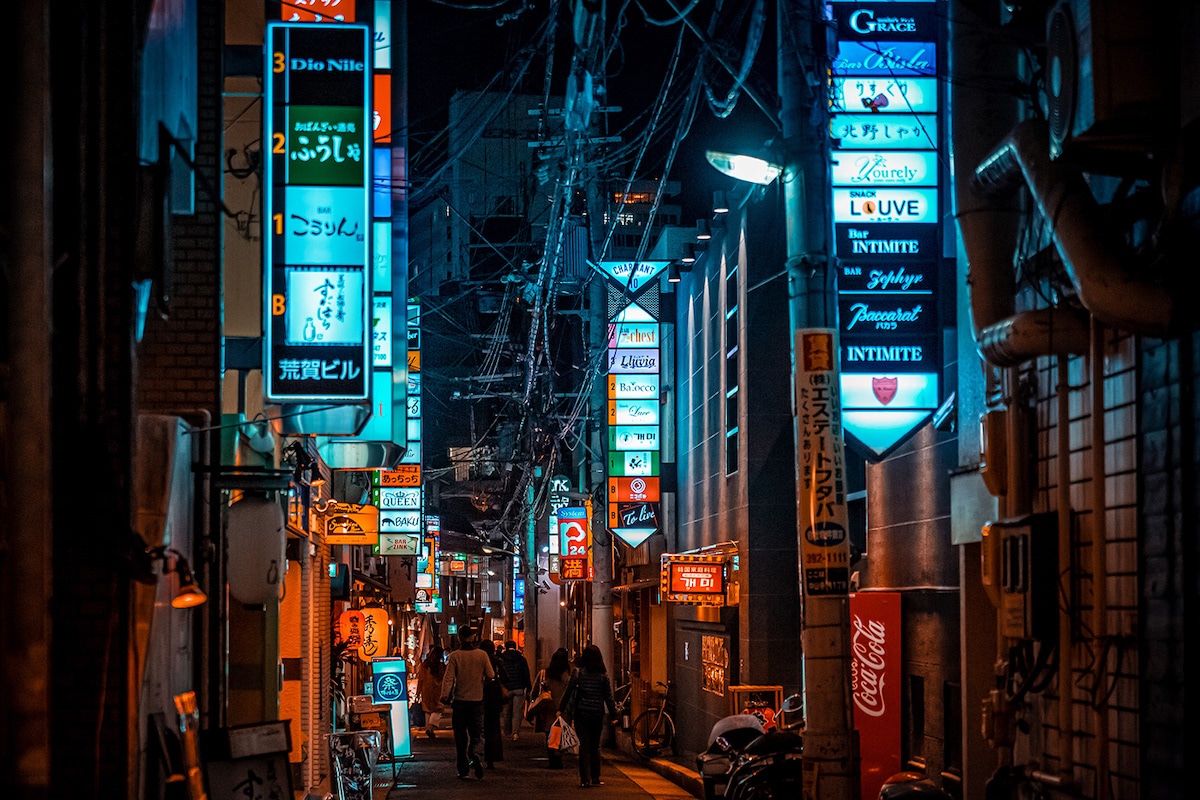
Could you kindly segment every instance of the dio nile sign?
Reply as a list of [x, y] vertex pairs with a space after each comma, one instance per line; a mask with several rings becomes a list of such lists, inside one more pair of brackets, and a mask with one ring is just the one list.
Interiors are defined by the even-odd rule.
[[361, 402], [369, 397], [372, 361], [371, 234], [371, 37], [367, 25], [326, 25], [270, 23], [267, 28], [264, 111], [266, 152], [264, 198], [264, 390], [269, 402], [326, 401]]

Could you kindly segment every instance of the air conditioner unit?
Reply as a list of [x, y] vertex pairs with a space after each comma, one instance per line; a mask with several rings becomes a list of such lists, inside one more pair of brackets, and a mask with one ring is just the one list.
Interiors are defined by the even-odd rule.
[[1139, 0], [1061, 0], [1049, 14], [1047, 28], [1046, 79], [1051, 155], [1054, 159], [1065, 153], [1094, 164], [1096, 154], [1125, 155], [1142, 162], [1167, 113], [1166, 86], [1160, 64], [1165, 43], [1154, 39], [1154, 12]]

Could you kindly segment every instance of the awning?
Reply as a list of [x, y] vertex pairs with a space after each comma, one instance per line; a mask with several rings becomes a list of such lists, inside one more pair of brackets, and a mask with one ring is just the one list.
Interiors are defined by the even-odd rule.
[[610, 591], [619, 593], [635, 591], [647, 588], [656, 587], [660, 586], [660, 578], [649, 578], [639, 579], [626, 584], [614, 585]]

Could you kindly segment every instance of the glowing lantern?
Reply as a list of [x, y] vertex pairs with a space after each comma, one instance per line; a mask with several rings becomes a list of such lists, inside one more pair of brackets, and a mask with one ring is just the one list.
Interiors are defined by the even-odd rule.
[[356, 650], [361, 646], [365, 621], [363, 611], [349, 610], [344, 612], [339, 616], [336, 631], [336, 644], [346, 642], [351, 648]]
[[379, 607], [371, 607], [361, 610], [363, 620], [362, 635], [358, 652], [360, 658], [364, 661], [370, 661], [375, 657], [388, 656], [389, 625], [389, 617], [386, 611]]

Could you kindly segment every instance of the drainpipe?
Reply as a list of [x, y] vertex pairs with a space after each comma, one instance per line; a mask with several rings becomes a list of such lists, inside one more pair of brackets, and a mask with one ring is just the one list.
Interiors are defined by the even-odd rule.
[[[1091, 364], [1091, 401], [1092, 535], [1091, 548], [1093, 575], [1093, 639], [1098, 659], [1096, 675], [1097, 685], [1107, 685], [1107, 586], [1107, 561], [1106, 556], [1107, 534], [1107, 513], [1105, 433], [1104, 374], [1105, 329], [1101, 322], [1094, 321], [1092, 327]], [[1096, 712], [1096, 800], [1107, 800], [1110, 796], [1109, 744], [1109, 722], [1107, 701]]]
[[[1100, 207], [1080, 172], [1049, 158], [1049, 133], [1045, 121], [1029, 119], [1019, 123], [994, 152], [980, 162], [975, 171], [975, 182], [984, 192], [997, 193], [1010, 189], [1022, 177], [1043, 217], [1052, 224], [1055, 244], [1081, 305], [1106, 326], [1162, 339], [1183, 329], [1182, 308], [1176, 306], [1169, 289], [1135, 278], [1128, 259], [1122, 256], [1126, 248], [1102, 217]], [[1069, 334], [1074, 346], [1079, 332], [1072, 330]]]
[[[1071, 526], [1070, 405], [1069, 364], [1065, 357], [1059, 356], [1057, 366], [1058, 378], [1056, 390], [1057, 412], [1057, 447], [1058, 573], [1056, 585], [1067, 575], [1071, 574]], [[1071, 632], [1071, 609], [1067, 603], [1060, 601], [1058, 605], [1058, 684], [1059, 688], [1058, 711], [1060, 759], [1059, 776], [1068, 785], [1074, 786], [1072, 697], [1073, 693], [1073, 656]]]

